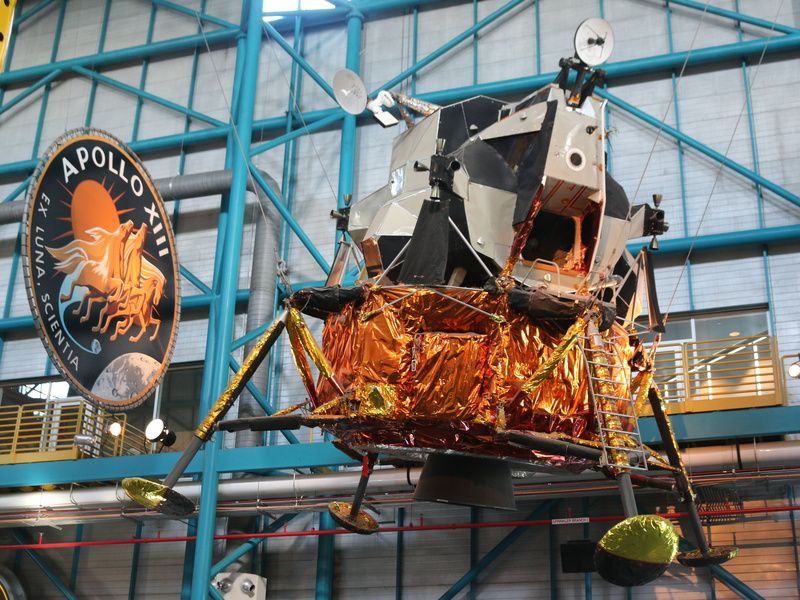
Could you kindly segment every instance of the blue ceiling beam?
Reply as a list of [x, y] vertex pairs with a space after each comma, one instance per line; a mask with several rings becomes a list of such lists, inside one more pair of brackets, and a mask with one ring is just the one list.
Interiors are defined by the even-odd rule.
[[67, 70], [76, 67], [96, 68], [140, 61], [146, 58], [151, 58], [193, 50], [198, 48], [205, 49], [206, 45], [212, 48], [232, 42], [239, 34], [239, 30], [225, 29], [199, 35], [192, 35], [154, 43], [141, 45], [79, 57], [8, 71], [0, 74], [0, 86], [6, 87], [13, 84], [17, 84], [39, 79], [49, 74], [56, 69]]
[[[685, 61], [688, 66], [706, 65], [762, 55], [800, 50], [800, 34], [792, 34], [691, 50], [691, 55], [687, 52], [670, 53], [607, 64], [606, 69], [610, 80], [661, 72], [668, 74], [673, 69], [680, 69]], [[189, 36], [184, 38], [63, 61], [0, 74], [0, 85], [38, 79], [49, 74], [53, 68], [71, 68], [77, 64], [84, 66], [103, 66], [183, 50], [194, 49], [202, 44], [202, 36]], [[419, 95], [420, 99], [439, 104], [449, 104], [477, 95], [519, 95], [526, 94], [553, 81], [558, 72], [554, 71], [540, 75], [448, 89]], [[138, 155], [222, 141], [228, 136], [228, 126], [135, 141], [129, 145]], [[36, 159], [0, 164], [0, 177], [26, 176], [38, 165]], [[271, 131], [285, 130], [285, 116], [279, 116], [254, 121], [252, 134], [260, 136]], [[340, 107], [306, 112], [302, 115], [304, 124], [309, 125], [318, 120], [344, 114]], [[219, 45], [232, 41], [237, 32], [221, 30], [208, 34], [209, 42]]]
[[202, 11], [195, 10], [175, 3], [168, 0], [151, 0], [152, 4], [158, 6], [181, 13], [185, 14], [199, 21], [201, 26], [205, 23], [211, 23], [227, 29], [238, 29], [238, 25], [234, 23], [208, 14]]
[[654, 127], [724, 166], [760, 186], [787, 200], [796, 206], [800, 206], [800, 197], [731, 159], [690, 136], [658, 119], [605, 90], [598, 89], [595, 93], [600, 96], [607, 99], [610, 103]]
[[667, 5], [678, 5], [733, 20], [736, 23], [745, 23], [776, 32], [787, 34], [800, 33], [800, 29], [795, 28], [790, 26], [747, 15], [737, 11], [729, 10], [712, 5], [710, 2], [701, 3], [694, 0], [667, 0]]
[[296, 51], [270, 23], [264, 21], [263, 26], [269, 38], [276, 42], [322, 89], [331, 99], [336, 100], [334, 91], [330, 84]]
[[[720, 233], [673, 239], [659, 239], [659, 249], [652, 252], [657, 256], [676, 255], [687, 254], [690, 250], [694, 254], [698, 252], [754, 246], [760, 246], [784, 243], [800, 242], [800, 224]], [[630, 242], [627, 247], [631, 253], [636, 254], [642, 246], [648, 245], [649, 239], [638, 242]]]
[[103, 84], [120, 90], [133, 95], [141, 99], [145, 99], [164, 107], [180, 113], [199, 121], [209, 124], [216, 127], [226, 127], [225, 123], [195, 110], [188, 108], [139, 88], [126, 84], [87, 68], [80, 66], [75, 66], [71, 70], [77, 74], [91, 79]]

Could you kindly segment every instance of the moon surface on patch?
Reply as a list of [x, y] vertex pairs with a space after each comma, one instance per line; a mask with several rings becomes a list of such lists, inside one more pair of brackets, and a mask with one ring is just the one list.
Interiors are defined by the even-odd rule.
[[92, 393], [105, 398], [116, 400], [127, 400], [141, 393], [152, 381], [157, 375], [161, 366], [159, 362], [151, 357], [142, 353], [135, 352], [125, 354], [116, 358], [107, 365], [95, 382], [92, 388]]

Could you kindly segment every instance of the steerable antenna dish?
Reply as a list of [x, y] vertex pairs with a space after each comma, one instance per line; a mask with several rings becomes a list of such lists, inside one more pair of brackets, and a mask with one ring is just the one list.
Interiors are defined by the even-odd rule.
[[605, 20], [597, 17], [587, 19], [580, 24], [575, 33], [574, 42], [576, 57], [589, 67], [594, 67], [603, 63], [610, 57], [614, 47], [614, 37], [610, 24]]
[[336, 100], [343, 110], [352, 115], [360, 115], [365, 109], [367, 105], [368, 97], [364, 83], [356, 73], [348, 69], [341, 69], [335, 73], [333, 80], [333, 88]]
[[390, 92], [380, 91], [374, 100], [369, 99], [364, 83], [356, 73], [348, 69], [341, 69], [335, 73], [332, 84], [336, 100], [342, 109], [353, 115], [359, 115], [368, 108], [383, 127], [389, 127], [397, 124], [398, 120], [389, 112], [384, 109], [395, 106], [395, 102]]

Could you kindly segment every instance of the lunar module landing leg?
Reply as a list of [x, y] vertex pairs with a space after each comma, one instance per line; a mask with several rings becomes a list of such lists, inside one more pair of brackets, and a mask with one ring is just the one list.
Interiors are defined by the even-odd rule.
[[269, 352], [286, 326], [288, 312], [283, 312], [260, 337], [225, 390], [219, 397], [197, 429], [183, 453], [162, 483], [137, 477], [123, 479], [121, 484], [128, 497], [146, 508], [151, 509], [166, 515], [180, 517], [194, 513], [195, 504], [172, 488], [205, 442], [211, 438], [218, 423], [228, 411]]
[[699, 548], [688, 552], [682, 552], [678, 554], [677, 559], [682, 565], [695, 567], [715, 565], [723, 563], [735, 557], [738, 552], [738, 548], [731, 546], [710, 547], [700, 520], [695, 499], [695, 494], [681, 457], [680, 451], [670, 422], [666, 414], [662, 398], [655, 387], [651, 387], [648, 393], [648, 399], [664, 446], [664, 450], [673, 469], [677, 490], [686, 509], [691, 527]]
[[331, 502], [328, 507], [330, 514], [337, 523], [346, 529], [361, 534], [372, 534], [378, 530], [378, 524], [375, 519], [361, 508], [366, 492], [368, 481], [377, 458], [377, 454], [370, 454], [363, 455], [361, 475], [352, 503], [337, 501]]

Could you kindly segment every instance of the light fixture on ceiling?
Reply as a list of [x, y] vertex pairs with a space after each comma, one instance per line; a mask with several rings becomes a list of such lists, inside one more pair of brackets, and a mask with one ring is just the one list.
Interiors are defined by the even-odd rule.
[[730, 331], [728, 335], [731, 337], [737, 337], [741, 335], [741, 332], [737, 330], [732, 330], [734, 331]]
[[800, 354], [798, 354], [798, 359], [789, 366], [788, 371], [789, 376], [796, 379], [800, 379]]
[[167, 428], [163, 420], [158, 418], [153, 420], [146, 426], [145, 433], [146, 439], [151, 442], [159, 442], [166, 447], [172, 446], [176, 440], [176, 434]]
[[115, 437], [119, 437], [123, 431], [123, 427], [121, 421], [113, 420], [108, 427], [108, 432], [111, 436]]

